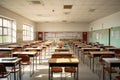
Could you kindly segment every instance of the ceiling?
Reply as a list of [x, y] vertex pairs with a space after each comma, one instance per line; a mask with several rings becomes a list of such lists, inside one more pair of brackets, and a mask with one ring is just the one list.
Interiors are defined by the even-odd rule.
[[[38, 22], [90, 22], [100, 18], [104, 17], [108, 15], [110, 15], [116, 12], [120, 11], [120, 0], [0, 0], [0, 6], [1, 6], [21, 15], [33, 21]], [[73, 7], [70, 9], [64, 9], [64, 5], [70, 5]]]

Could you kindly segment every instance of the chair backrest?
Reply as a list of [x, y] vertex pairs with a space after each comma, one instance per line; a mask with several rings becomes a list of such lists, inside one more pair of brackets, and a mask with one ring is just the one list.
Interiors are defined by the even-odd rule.
[[0, 57], [9, 57], [10, 55], [10, 53], [0, 53]]
[[115, 54], [120, 54], [120, 49], [115, 49]]
[[0, 64], [0, 73], [3, 77], [6, 72], [7, 74], [6, 66], [5, 68], [4, 64]]
[[71, 50], [67, 49], [55, 49], [55, 52], [69, 52]]
[[19, 55], [18, 57], [22, 59], [21, 62], [29, 62], [30, 61], [30, 57], [27, 55]]
[[113, 46], [104, 46], [104, 50], [106, 48], [116, 48]]
[[52, 54], [52, 58], [72, 58], [73, 57], [72, 54]]

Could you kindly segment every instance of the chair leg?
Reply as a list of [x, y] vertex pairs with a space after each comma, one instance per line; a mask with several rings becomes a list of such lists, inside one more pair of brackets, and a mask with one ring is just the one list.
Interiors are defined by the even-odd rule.
[[61, 80], [62, 80], [62, 71], [61, 73]]

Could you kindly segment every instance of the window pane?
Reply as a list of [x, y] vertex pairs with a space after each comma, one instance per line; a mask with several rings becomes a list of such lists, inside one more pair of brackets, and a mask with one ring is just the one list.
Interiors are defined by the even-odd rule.
[[13, 30], [16, 30], [16, 22], [13, 22]]
[[8, 29], [7, 28], [3, 28], [3, 34], [6, 35], [8, 34]]
[[0, 35], [2, 35], [2, 27], [0, 27]]
[[6, 42], [11, 43], [12, 41], [12, 36], [8, 36], [5, 38], [7, 38]]
[[10, 29], [11, 25], [11, 21], [8, 21], [8, 26]]
[[2, 18], [0, 18], [0, 26], [2, 26]]
[[16, 36], [16, 32], [14, 30], [12, 33], [14, 37]]
[[10, 29], [8, 29], [8, 35], [11, 35], [12, 34], [12, 30]]
[[3, 36], [3, 43], [7, 43], [8, 37], [9, 36]]
[[0, 43], [2, 43], [2, 36], [0, 36]]
[[7, 25], [7, 20], [5, 19], [3, 19], [3, 26], [6, 27]]

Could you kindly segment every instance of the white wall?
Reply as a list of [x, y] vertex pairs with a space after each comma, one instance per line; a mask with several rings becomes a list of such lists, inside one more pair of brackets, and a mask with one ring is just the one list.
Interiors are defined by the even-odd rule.
[[[12, 19], [16, 21], [17, 29], [18, 30], [22, 30], [22, 28], [23, 24], [32, 25], [34, 28], [35, 26], [35, 22], [32, 21], [26, 18], [15, 13], [11, 11], [0, 6], [0, 16], [2, 16]], [[21, 38], [22, 40], [22, 34], [21, 32], [21, 36], [18, 36], [17, 34], [17, 41], [19, 37], [19, 40]]]
[[71, 31], [74, 32], [78, 31], [82, 32], [83, 31], [88, 31], [89, 29], [88, 30], [89, 24], [87, 23], [65, 23], [59, 22], [61, 23], [38, 23], [37, 26], [37, 31], [48, 32], [62, 32], [69, 31], [67, 32]]
[[93, 30], [105, 29], [108, 28], [120, 26], [120, 11], [118, 12], [113, 14], [105, 17], [92, 22], [91, 24], [90, 22], [90, 25], [89, 29], [90, 31], [92, 26]]

